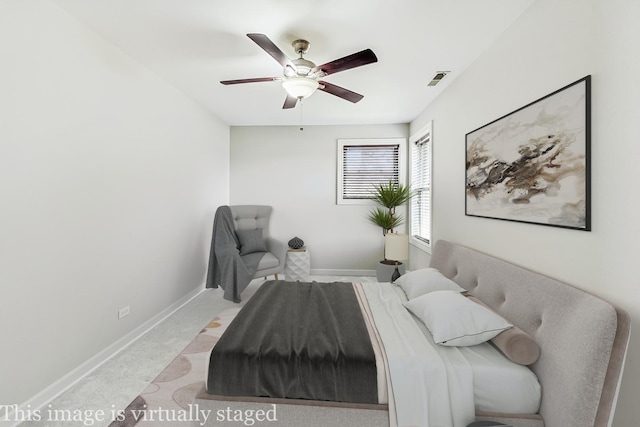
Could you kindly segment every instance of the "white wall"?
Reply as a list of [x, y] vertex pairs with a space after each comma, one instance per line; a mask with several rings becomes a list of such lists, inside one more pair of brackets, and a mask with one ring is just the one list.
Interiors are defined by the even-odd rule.
[[297, 127], [231, 127], [231, 151], [230, 194], [231, 204], [263, 204], [272, 205], [274, 209], [270, 226], [271, 234], [286, 242], [296, 235], [304, 240], [309, 251], [313, 270], [346, 270], [345, 274], [359, 272], [354, 270], [374, 270], [376, 263], [383, 257], [383, 242], [381, 230], [366, 219], [372, 205], [336, 205], [337, 140], [345, 138], [373, 138], [408, 137], [408, 124], [361, 126], [305, 126], [303, 132]]
[[[214, 207], [228, 202], [229, 128], [195, 103], [133, 61], [48, 1], [3, 0], [0, 4], [0, 298], [0, 404], [21, 404], [164, 309], [203, 286]], [[117, 309], [129, 305], [132, 313], [118, 322]]]
[[[458, 242], [576, 285], [616, 303], [629, 312], [632, 318], [632, 338], [614, 426], [623, 427], [637, 425], [640, 415], [637, 397], [640, 393], [640, 281], [638, 274], [640, 224], [637, 213], [640, 209], [640, 195], [635, 187], [640, 151], [636, 128], [640, 111], [638, 101], [640, 97], [640, 57], [638, 53], [640, 2], [629, 0], [603, 1], [537, 0], [504, 35], [467, 70], [427, 109], [410, 125], [413, 131], [433, 119], [434, 149], [434, 238]], [[491, 121], [588, 74], [592, 75], [592, 232], [585, 232], [464, 216], [464, 184], [465, 134]]]

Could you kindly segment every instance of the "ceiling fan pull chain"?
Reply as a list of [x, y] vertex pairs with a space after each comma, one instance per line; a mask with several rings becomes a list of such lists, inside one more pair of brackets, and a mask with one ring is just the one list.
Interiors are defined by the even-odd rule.
[[303, 125], [303, 107], [304, 103], [302, 98], [298, 101], [300, 101], [300, 126], [299, 130], [302, 131], [304, 130]]

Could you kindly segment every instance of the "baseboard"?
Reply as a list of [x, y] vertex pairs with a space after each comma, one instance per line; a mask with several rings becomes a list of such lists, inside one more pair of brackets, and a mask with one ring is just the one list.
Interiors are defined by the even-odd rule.
[[17, 418], [16, 409], [24, 414], [36, 412], [100, 366], [119, 353], [185, 305], [206, 289], [203, 284], [138, 327], [59, 379], [31, 398], [9, 411], [4, 408], [0, 408], [0, 427], [15, 427], [25, 420]]
[[326, 276], [376, 276], [376, 270], [368, 270], [346, 269], [311, 269], [310, 272], [311, 275]]

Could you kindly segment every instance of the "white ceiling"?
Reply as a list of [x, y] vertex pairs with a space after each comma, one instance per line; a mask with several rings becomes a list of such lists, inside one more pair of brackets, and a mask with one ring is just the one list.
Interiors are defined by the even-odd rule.
[[[51, 0], [134, 59], [201, 104], [230, 125], [377, 124], [410, 122], [507, 28], [535, 0], [181, 0]], [[364, 95], [364, 99], [355, 104], [319, 91], [291, 110], [282, 110], [286, 92], [278, 82], [256, 83], [228, 86], [220, 85], [219, 80], [282, 76], [282, 67], [248, 37], [246, 33], [265, 33], [289, 58], [296, 58], [290, 43], [299, 37], [310, 41], [311, 47], [305, 57], [319, 65], [371, 47], [379, 62], [327, 76], [325, 80]], [[427, 87], [428, 83], [437, 71], [451, 71], [437, 87]]]

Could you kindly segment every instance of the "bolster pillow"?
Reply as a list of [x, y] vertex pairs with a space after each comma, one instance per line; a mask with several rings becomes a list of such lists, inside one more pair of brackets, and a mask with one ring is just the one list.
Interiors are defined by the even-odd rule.
[[[500, 333], [490, 340], [506, 357], [516, 363], [523, 365], [530, 365], [537, 361], [540, 354], [540, 347], [532, 337], [514, 325], [512, 328], [507, 329]], [[470, 299], [479, 304], [491, 309], [479, 299], [473, 296], [469, 296]]]

